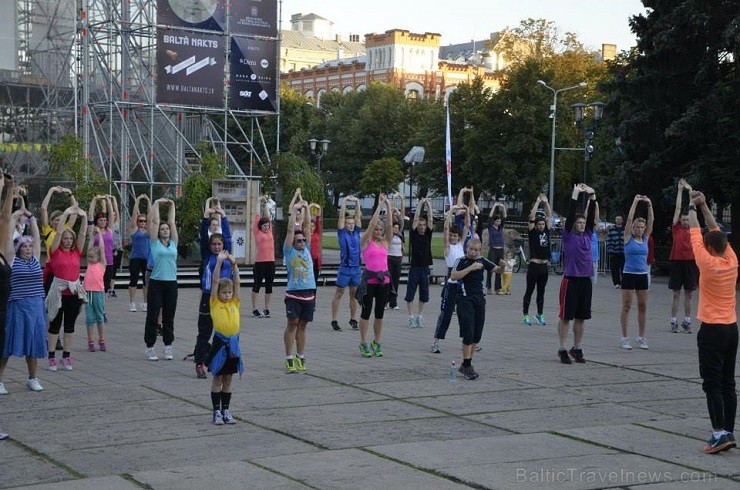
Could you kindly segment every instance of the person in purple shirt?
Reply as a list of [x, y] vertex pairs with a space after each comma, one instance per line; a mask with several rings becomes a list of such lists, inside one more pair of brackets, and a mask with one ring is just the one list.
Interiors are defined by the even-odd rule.
[[[563, 364], [572, 364], [569, 355], [578, 363], [585, 363], [581, 344], [583, 337], [585, 320], [591, 318], [592, 285], [591, 278], [593, 271], [592, 242], [591, 243], [592, 230], [599, 222], [599, 213], [594, 190], [585, 184], [581, 183], [574, 186], [564, 228], [562, 234], [562, 244], [564, 257], [564, 272], [560, 290], [560, 305], [558, 331], [560, 345], [558, 355]], [[587, 193], [585, 216], [575, 213], [580, 193]], [[573, 331], [574, 341], [573, 346], [568, 352], [566, 345], [571, 319], [573, 323]]]

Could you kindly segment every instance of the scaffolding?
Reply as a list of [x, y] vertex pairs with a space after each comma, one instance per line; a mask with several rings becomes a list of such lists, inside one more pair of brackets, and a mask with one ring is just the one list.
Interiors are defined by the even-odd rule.
[[141, 193], [179, 197], [181, 183], [190, 173], [199, 171], [199, 142], [205, 142], [211, 150], [222, 154], [229, 178], [242, 179], [261, 174], [260, 167], [269, 157], [256, 113], [189, 106], [172, 107], [156, 103], [157, 0], [16, 0], [18, 24], [18, 71], [0, 70], [0, 100], [3, 148], [7, 167], [26, 180], [39, 179], [49, 171], [44, 155], [48, 144], [57, 142], [65, 134], [75, 134], [82, 139], [85, 156], [110, 184], [111, 193], [119, 195], [124, 219], [134, 196]]

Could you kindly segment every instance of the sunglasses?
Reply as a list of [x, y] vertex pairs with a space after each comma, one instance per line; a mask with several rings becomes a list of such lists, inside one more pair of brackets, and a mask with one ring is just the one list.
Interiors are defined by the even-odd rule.
[[305, 243], [307, 240], [305, 238], [302, 238], [294, 240], [298, 243]]
[[145, 219], [141, 220], [138, 220], [139, 223], [145, 223], [148, 221]]

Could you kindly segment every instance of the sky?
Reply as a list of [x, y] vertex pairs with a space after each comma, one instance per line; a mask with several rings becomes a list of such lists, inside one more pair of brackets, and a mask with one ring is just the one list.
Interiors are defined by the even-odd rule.
[[334, 22], [334, 32], [347, 40], [348, 34], [360, 34], [361, 39], [368, 33], [381, 33], [394, 28], [405, 29], [415, 33], [434, 32], [442, 35], [442, 45], [487, 39], [491, 32], [496, 32], [508, 27], [514, 27], [527, 18], [542, 18], [555, 23], [562, 33], [573, 31], [587, 48], [600, 49], [602, 43], [617, 44], [618, 51], [627, 50], [636, 44], [635, 36], [630, 31], [628, 21], [630, 16], [646, 12], [639, 0], [477, 0], [422, 0], [282, 0], [282, 29], [290, 29], [290, 16], [297, 13], [314, 13]]

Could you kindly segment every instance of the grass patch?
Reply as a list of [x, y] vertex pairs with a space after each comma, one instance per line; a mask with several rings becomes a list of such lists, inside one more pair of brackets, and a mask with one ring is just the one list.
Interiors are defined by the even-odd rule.
[[[436, 259], [444, 259], [444, 252], [443, 237], [441, 233], [435, 232], [432, 238], [432, 256]], [[335, 232], [331, 231], [332, 235], [323, 234], [321, 244], [323, 250], [339, 250], [339, 247]], [[406, 257], [408, 254], [408, 234], [406, 234], [406, 242], [404, 248], [404, 253]], [[328, 230], [326, 233], [330, 233]]]

